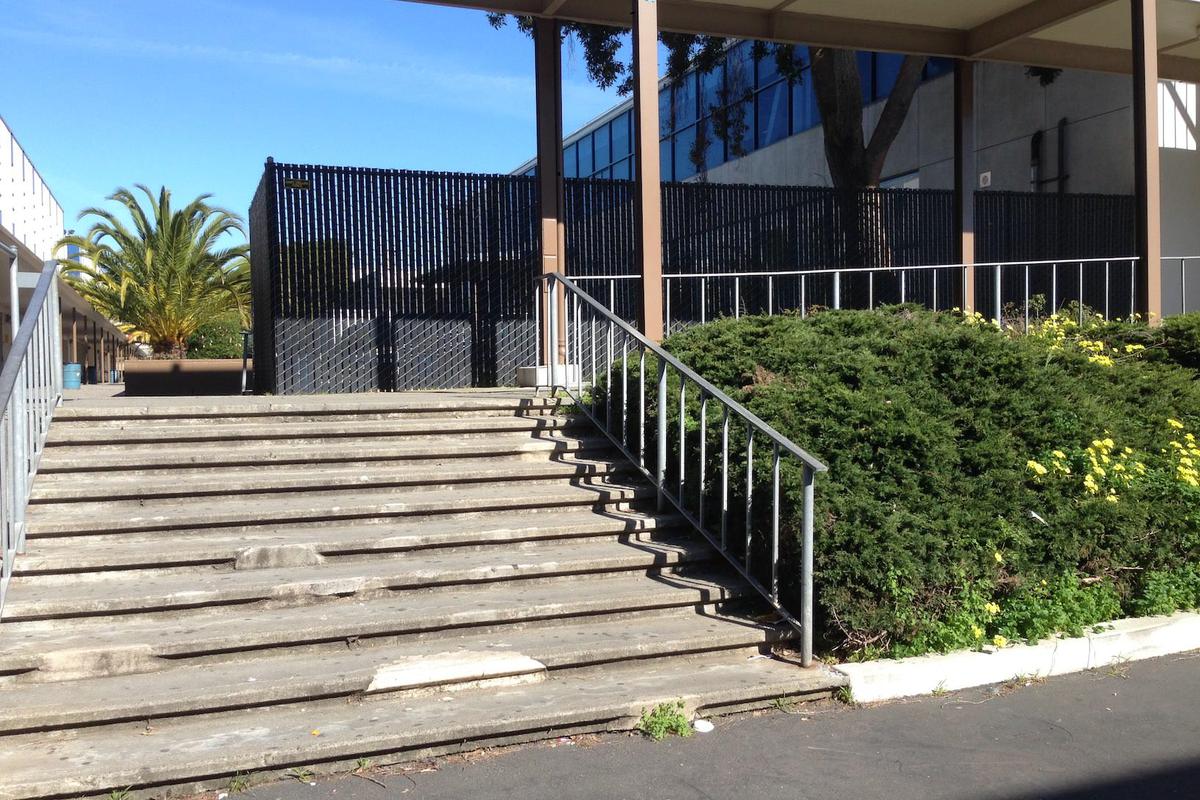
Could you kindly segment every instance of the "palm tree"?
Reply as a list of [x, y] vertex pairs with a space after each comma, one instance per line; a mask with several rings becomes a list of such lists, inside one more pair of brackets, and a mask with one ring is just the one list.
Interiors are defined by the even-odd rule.
[[121, 205], [132, 221], [132, 228], [110, 211], [92, 207], [80, 213], [81, 220], [91, 216], [97, 219], [85, 236], [66, 236], [59, 245], [75, 245], [80, 250], [77, 259], [60, 261], [72, 286], [96, 308], [137, 339], [148, 342], [156, 351], [185, 356], [188, 340], [202, 323], [216, 315], [233, 310], [240, 312], [244, 325], [249, 323], [250, 287], [247, 245], [217, 246], [226, 234], [245, 234], [241, 217], [207, 202], [212, 195], [202, 195], [180, 210], [171, 209], [171, 194], [164, 186], [156, 198], [149, 188], [137, 183], [136, 188], [145, 195], [150, 209], [145, 210], [133, 192], [122, 187], [107, 199]]

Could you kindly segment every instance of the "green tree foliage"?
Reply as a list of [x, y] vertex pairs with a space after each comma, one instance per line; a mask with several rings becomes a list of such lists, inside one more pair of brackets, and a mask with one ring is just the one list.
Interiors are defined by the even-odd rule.
[[205, 322], [231, 310], [240, 315], [244, 323], [249, 319], [250, 300], [248, 246], [222, 244], [227, 235], [244, 233], [244, 225], [237, 215], [208, 204], [209, 195], [200, 196], [179, 210], [172, 207], [170, 193], [164, 186], [156, 197], [148, 187], [136, 185], [148, 204], [144, 209], [135, 193], [122, 187], [108, 198], [129, 216], [132, 227], [112, 211], [93, 207], [82, 212], [79, 219], [96, 218], [86, 235], [65, 237], [59, 246], [74, 245], [80, 249], [80, 259], [61, 262], [70, 283], [86, 300], [136, 338], [152, 345], [156, 352], [186, 355], [189, 340]]
[[[1194, 371], [1122, 342], [1132, 328], [1090, 330], [1074, 344], [998, 330], [988, 323], [901, 306], [874, 312], [847, 311], [720, 320], [670, 337], [667, 349], [831, 467], [818, 481], [816, 545], [817, 621], [828, 644], [848, 652], [901, 654], [1072, 631], [1123, 613], [1167, 610], [1200, 602], [1195, 575], [1200, 561], [1200, 491], [1196, 487], [1200, 426], [1200, 384]], [[798, 519], [786, 519], [782, 579], [793, 600], [798, 596]], [[800, 471], [785, 464], [782, 487], [790, 508], [800, 509]], [[755, 473], [769, 475], [768, 453]], [[1171, 329], [1192, 330], [1185, 319]]]

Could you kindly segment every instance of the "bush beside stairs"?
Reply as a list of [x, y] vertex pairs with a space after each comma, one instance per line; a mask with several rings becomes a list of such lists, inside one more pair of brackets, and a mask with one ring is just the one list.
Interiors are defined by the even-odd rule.
[[681, 699], [689, 710], [711, 713], [765, 705], [776, 699], [828, 697], [845, 679], [822, 667], [804, 669], [770, 652], [790, 635], [700, 536], [672, 514], [654, 512], [654, 495], [585, 420], [560, 413], [554, 402], [528, 393], [497, 390], [327, 397], [69, 401], [56, 415], [28, 514], [28, 551], [18, 560], [0, 630], [0, 799], [9, 800], [100, 794], [115, 789], [165, 791], [225, 785], [232, 775], [339, 766], [364, 757], [383, 764], [567, 733], [631, 728], [642, 709]]

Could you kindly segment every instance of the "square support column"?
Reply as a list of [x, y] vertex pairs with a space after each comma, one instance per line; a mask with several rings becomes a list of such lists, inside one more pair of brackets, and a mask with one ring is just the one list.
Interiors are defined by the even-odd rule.
[[633, 53], [634, 115], [636, 146], [636, 190], [638, 201], [638, 233], [636, 253], [639, 260], [642, 283], [641, 332], [653, 342], [661, 341], [663, 332], [662, 221], [660, 147], [659, 142], [658, 39], [657, 0], [633, 0]]
[[962, 309], [968, 314], [975, 310], [976, 300], [974, 194], [977, 179], [974, 107], [974, 62], [957, 60], [954, 69], [954, 189], [956, 236], [955, 245], [958, 262], [964, 265]]
[[1160, 324], [1162, 316], [1160, 179], [1158, 117], [1158, 65], [1157, 0], [1130, 0], [1131, 6], [1133, 69], [1133, 104], [1137, 254], [1142, 264], [1142, 279], [1138, 288], [1138, 303], [1152, 325]]
[[[534, 22], [537, 151], [542, 274], [565, 273], [565, 228], [562, 218], [564, 199], [563, 181], [561, 43], [560, 25], [557, 20], [537, 17]], [[560, 304], [558, 317], [560, 361], [565, 355], [565, 302]], [[541, 319], [549, 321], [548, 294], [544, 285], [539, 295]], [[550, 363], [550, 337], [544, 336], [540, 356], [546, 364]]]

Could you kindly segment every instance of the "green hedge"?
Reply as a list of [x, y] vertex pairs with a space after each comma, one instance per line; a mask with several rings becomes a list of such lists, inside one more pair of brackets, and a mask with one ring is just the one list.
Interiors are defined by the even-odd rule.
[[[669, 350], [831, 467], [818, 481], [816, 548], [818, 621], [826, 646], [860, 655], [903, 654], [1074, 631], [1124, 613], [1158, 612], [1200, 603], [1200, 491], [1188, 483], [1179, 459], [1199, 454], [1187, 432], [1200, 432], [1200, 381], [1183, 365], [1197, 353], [1195, 317], [1156, 333], [1130, 326], [1027, 336], [999, 331], [984, 322], [904, 306], [871, 312], [823, 312], [805, 319], [789, 316], [725, 319], [675, 335], [666, 342]], [[783, 574], [785, 596], [799, 597], [795, 519], [790, 519]], [[787, 469], [782, 490], [793, 508], [799, 508], [799, 470]], [[1139, 335], [1175, 343], [1127, 347]]]
[[188, 341], [187, 358], [200, 359], [242, 358], [243, 353], [242, 321], [239, 312], [227, 312], [207, 320]]

